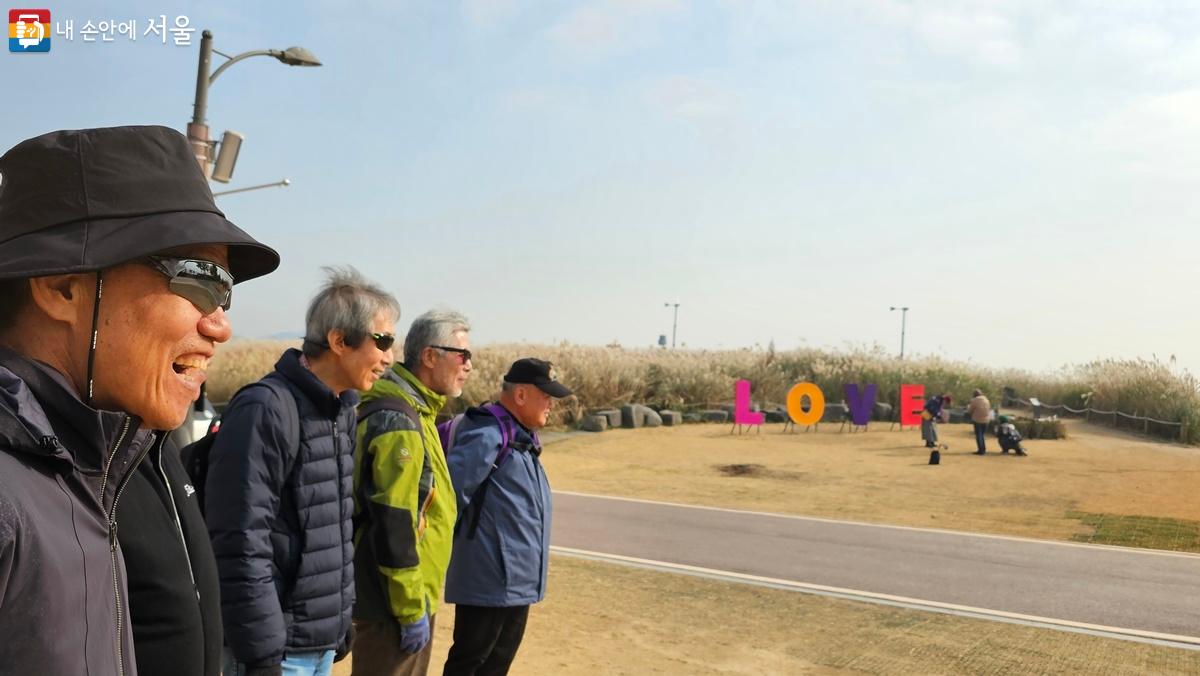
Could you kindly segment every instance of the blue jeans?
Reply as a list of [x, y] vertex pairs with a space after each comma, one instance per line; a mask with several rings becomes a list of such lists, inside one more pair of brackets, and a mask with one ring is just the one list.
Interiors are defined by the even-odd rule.
[[978, 453], [984, 453], [986, 449], [985, 438], [987, 423], [973, 423]]
[[[331, 676], [335, 652], [331, 650], [293, 653], [286, 654], [282, 663], [282, 676]], [[246, 665], [237, 662], [231, 651], [226, 648], [224, 652], [224, 665], [223, 676], [244, 676], [247, 670]]]

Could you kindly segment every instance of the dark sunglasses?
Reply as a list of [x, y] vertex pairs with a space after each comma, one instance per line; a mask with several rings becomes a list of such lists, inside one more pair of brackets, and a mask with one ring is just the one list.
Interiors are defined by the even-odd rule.
[[374, 341], [377, 348], [381, 351], [386, 351], [394, 345], [396, 338], [394, 334], [388, 333], [370, 333], [369, 335]]
[[451, 347], [436, 345], [432, 345], [431, 347], [448, 352], [459, 354], [460, 362], [462, 365], [472, 360], [472, 352], [468, 349]]
[[160, 256], [148, 256], [148, 262], [169, 279], [169, 287], [172, 292], [194, 304], [205, 316], [221, 308], [226, 310], [230, 309], [233, 278], [228, 271], [211, 261]]

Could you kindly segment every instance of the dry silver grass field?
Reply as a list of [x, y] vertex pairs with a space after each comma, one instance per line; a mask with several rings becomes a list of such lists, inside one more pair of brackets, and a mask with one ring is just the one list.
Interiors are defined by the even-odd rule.
[[[553, 361], [561, 377], [578, 395], [562, 402], [556, 421], [576, 422], [586, 410], [637, 401], [671, 408], [698, 407], [731, 400], [735, 380], [744, 378], [754, 383], [753, 397], [756, 403], [783, 403], [790, 387], [801, 380], [816, 383], [832, 403], [842, 399], [844, 383], [877, 383], [882, 400], [894, 401], [901, 383], [923, 383], [930, 392], [948, 392], [961, 402], [978, 386], [997, 402], [1004, 387], [1011, 387], [1022, 397], [1039, 396], [1044, 402], [1136, 412], [1167, 421], [1184, 421], [1188, 438], [1200, 441], [1200, 382], [1169, 364], [1150, 361], [1102, 361], [1044, 375], [1012, 369], [995, 369], [933, 357], [919, 357], [901, 361], [879, 349], [834, 351], [807, 349], [776, 352], [772, 349], [708, 350], [667, 350], [572, 345], [500, 344], [477, 346], [473, 377], [468, 382], [461, 403], [477, 404], [495, 395], [508, 365], [517, 358], [532, 356]], [[219, 348], [211, 367], [209, 392], [214, 401], [224, 402], [238, 387], [267, 373], [283, 348], [299, 342], [238, 340]]]
[[[968, 455], [974, 443], [967, 426], [942, 426], [951, 447], [940, 466], [930, 467], [915, 431], [838, 434], [834, 424], [817, 433], [782, 435], [777, 425], [756, 435], [729, 436], [729, 426], [703, 425], [578, 436], [548, 446], [544, 458], [555, 488], [680, 502], [1060, 539], [1092, 537], [1097, 530], [1072, 513], [1154, 517], [1173, 524], [1200, 521], [1200, 449], [1154, 442], [1072, 422], [1070, 440], [1030, 442], [1030, 458]], [[549, 599], [532, 610], [527, 637], [513, 669], [514, 674], [1024, 674], [1200, 674], [1200, 653], [1068, 633], [824, 598], [555, 556], [552, 560]], [[450, 644], [453, 622], [449, 606], [439, 620], [432, 671], [437, 674]], [[1186, 532], [1166, 537], [1167, 547], [1185, 549]], [[747, 472], [722, 470], [731, 465], [758, 466]], [[334, 673], [349, 674], [345, 663]]]

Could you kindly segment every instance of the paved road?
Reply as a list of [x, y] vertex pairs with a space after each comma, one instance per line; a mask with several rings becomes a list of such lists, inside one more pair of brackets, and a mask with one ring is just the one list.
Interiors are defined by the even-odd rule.
[[1200, 637], [1200, 556], [1067, 544], [699, 508], [555, 492], [552, 543], [557, 546], [856, 590], [1118, 628]]

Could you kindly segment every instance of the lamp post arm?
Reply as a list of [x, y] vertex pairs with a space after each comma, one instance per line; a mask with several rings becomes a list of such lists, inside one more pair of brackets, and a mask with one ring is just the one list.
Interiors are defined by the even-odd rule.
[[258, 185], [217, 192], [213, 193], [214, 197], [244, 192], [261, 189], [276, 187], [286, 187], [290, 185], [290, 180], [285, 178], [277, 182]]
[[255, 56], [269, 56], [276, 57], [283, 52], [276, 50], [254, 50], [239, 54], [231, 58], [216, 69], [208, 79], [209, 86], [228, 68], [237, 62]]

